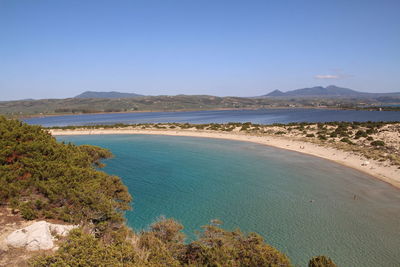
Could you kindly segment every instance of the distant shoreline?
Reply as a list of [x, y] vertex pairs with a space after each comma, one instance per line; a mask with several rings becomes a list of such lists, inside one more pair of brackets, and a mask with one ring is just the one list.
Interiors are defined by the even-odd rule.
[[267, 136], [260, 136], [247, 134], [228, 132], [212, 132], [204, 130], [175, 130], [169, 129], [169, 130], [121, 128], [99, 129], [87, 129], [81, 128], [79, 129], [50, 129], [49, 131], [53, 136], [70, 135], [101, 135], [124, 134], [164, 135], [171, 136], [179, 136], [209, 138], [224, 139], [239, 141], [251, 142], [306, 154], [329, 160], [365, 173], [400, 189], [400, 170], [398, 166], [390, 165], [386, 165], [376, 160], [369, 159], [351, 152], [341, 150], [325, 146], [321, 146], [313, 143], [296, 140], [287, 137]]
[[320, 107], [285, 107], [280, 107], [256, 108], [240, 108], [236, 109], [228, 108], [204, 109], [195, 109], [173, 110], [152, 110], [144, 111], [146, 110], [138, 111], [129, 111], [107, 112], [102, 112], [80, 113], [64, 113], [38, 114], [24, 115], [18, 116], [20, 115], [14, 115], [17, 119], [40, 118], [48, 117], [67, 116], [71, 116], [104, 114], [131, 114], [150, 113], [163, 112], [168, 113], [190, 112], [203, 111], [230, 111], [265, 110], [272, 110], [276, 109], [283, 110], [281, 109], [296, 110], [301, 109], [301, 110], [305, 109], [326, 110], [349, 110], [372, 111], [377, 111], [375, 110], [370, 110], [347, 108]]

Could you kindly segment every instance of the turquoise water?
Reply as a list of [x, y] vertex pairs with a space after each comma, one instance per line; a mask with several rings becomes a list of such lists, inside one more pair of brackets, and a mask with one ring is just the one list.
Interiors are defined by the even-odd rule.
[[144, 229], [160, 215], [177, 218], [184, 226], [189, 238], [193, 237], [193, 232], [214, 218], [224, 221], [223, 228], [232, 229], [239, 227], [244, 231], [254, 231], [265, 237], [268, 242], [288, 255], [297, 266], [306, 266], [306, 262], [311, 256], [323, 254], [332, 257], [340, 267], [361, 266], [400, 266], [400, 192], [391, 186], [359, 172], [325, 160], [297, 153], [245, 142], [199, 138], [137, 135], [98, 135], [94, 136], [78, 136], [58, 137], [58, 139], [79, 144], [91, 144], [109, 148], [116, 157], [106, 161], [107, 166], [104, 171], [121, 177], [134, 197], [134, 210], [126, 214], [128, 224], [137, 230]]

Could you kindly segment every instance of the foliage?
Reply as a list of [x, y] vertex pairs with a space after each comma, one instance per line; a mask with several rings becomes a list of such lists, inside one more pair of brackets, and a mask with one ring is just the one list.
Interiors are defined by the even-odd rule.
[[205, 226], [199, 239], [188, 244], [184, 244], [184, 237], [181, 231], [183, 226], [171, 219], [162, 218], [153, 224], [148, 231], [143, 232], [136, 236], [132, 236], [120, 242], [107, 243], [79, 229], [73, 231], [54, 255], [37, 257], [31, 263], [34, 267], [57, 266], [155, 266], [261, 266], [274, 266], [287, 267], [292, 266], [288, 258], [274, 248], [264, 243], [263, 239], [258, 235], [253, 233], [246, 235], [242, 234], [239, 230], [230, 232], [212, 225]]
[[318, 257], [313, 257], [309, 262], [308, 267], [337, 267], [337, 265], [329, 258], [325, 256], [316, 256]]
[[263, 238], [257, 234], [253, 233], [245, 235], [238, 230], [230, 232], [212, 225], [204, 226], [204, 231], [201, 235], [198, 241], [195, 241], [188, 245], [184, 258], [184, 263], [197, 266], [283, 266], [292, 266], [289, 260], [286, 256], [264, 242]]
[[385, 145], [384, 141], [378, 140], [374, 141], [372, 141], [371, 144], [373, 146], [384, 146]]
[[368, 137], [368, 135], [365, 131], [361, 130], [358, 130], [355, 135], [356, 140], [357, 139], [361, 137], [366, 137], [364, 138]]
[[345, 137], [340, 140], [340, 141], [351, 145], [354, 144], [352, 141]]
[[108, 175], [94, 168], [93, 164], [100, 166], [100, 160], [111, 156], [110, 152], [102, 148], [91, 146], [79, 146], [59, 143], [48, 133], [37, 126], [31, 126], [16, 120], [9, 120], [0, 116], [0, 202], [4, 204], [13, 202], [20, 211], [22, 216], [27, 219], [42, 218], [53, 218], [75, 223], [88, 222], [100, 227], [105, 224], [123, 223], [122, 212], [130, 208], [131, 197], [126, 188], [118, 177]]
[[48, 256], [42, 256], [35, 258], [31, 261], [31, 266], [37, 267], [58, 266], [63, 267], [72, 266], [93, 267], [102, 266], [106, 267], [111, 266], [124, 266], [128, 267], [143, 266], [143, 264], [140, 264], [140, 260], [132, 245], [126, 242], [106, 244], [100, 239], [95, 238], [94, 236], [83, 232], [81, 229], [71, 231], [68, 238], [54, 255]]
[[32, 202], [27, 202], [29, 203], [23, 203], [19, 205], [19, 207], [21, 214], [22, 217], [27, 220], [32, 220], [37, 218], [37, 213], [34, 207]]

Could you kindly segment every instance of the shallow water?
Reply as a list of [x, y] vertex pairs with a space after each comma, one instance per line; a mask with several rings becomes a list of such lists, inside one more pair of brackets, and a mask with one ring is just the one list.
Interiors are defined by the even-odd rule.
[[258, 110], [237, 110], [215, 111], [168, 112], [121, 113], [107, 114], [96, 114], [74, 115], [24, 119], [30, 124], [39, 124], [45, 126], [91, 125], [94, 124], [108, 124], [123, 123], [127, 124], [142, 123], [164, 123], [168, 122], [193, 123], [216, 123], [239, 122], [249, 122], [261, 124], [283, 123], [296, 122], [318, 122], [341, 121], [395, 121], [400, 120], [400, 112], [392, 111], [370, 111], [348, 110], [305, 109], [262, 109]]
[[174, 217], [185, 226], [185, 233], [193, 238], [193, 232], [214, 218], [224, 220], [224, 228], [233, 229], [238, 227], [244, 231], [254, 231], [265, 237], [268, 242], [288, 255], [294, 264], [305, 266], [310, 257], [323, 254], [332, 257], [339, 266], [400, 266], [400, 193], [398, 189], [355, 170], [319, 158], [251, 143], [201, 138], [135, 135], [98, 135], [94, 136], [78, 136], [58, 137], [59, 140], [68, 141], [78, 144], [91, 144], [109, 148], [116, 157], [106, 161], [107, 166], [104, 171], [121, 177], [134, 197], [134, 210], [126, 214], [128, 224], [138, 230], [145, 228], [159, 216]]

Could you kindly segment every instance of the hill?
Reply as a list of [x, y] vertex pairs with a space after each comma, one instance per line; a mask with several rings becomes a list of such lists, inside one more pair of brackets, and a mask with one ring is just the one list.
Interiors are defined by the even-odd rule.
[[334, 85], [331, 85], [326, 87], [318, 86], [307, 88], [297, 89], [286, 92], [283, 92], [279, 90], [275, 90], [267, 94], [261, 97], [347, 97], [368, 98], [391, 97], [399, 97], [400, 93], [372, 93], [360, 92], [352, 89], [339, 87]]
[[391, 94], [381, 95], [367, 94], [366, 96], [320, 95], [316, 96], [308, 95], [304, 95], [296, 96], [276, 90], [272, 96], [256, 97], [247, 98], [243, 97], [222, 97], [202, 95], [153, 96], [132, 97], [124, 98], [77, 98], [7, 101], [0, 101], [0, 113], [9, 116], [16, 116], [66, 114], [97, 113], [120, 112], [174, 111], [236, 109], [290, 108], [344, 108], [349, 109], [379, 107], [390, 105], [400, 104], [400, 94]]
[[285, 95], [296, 96], [355, 96], [360, 93], [356, 91], [351, 89], [338, 87], [333, 85], [325, 87], [319, 86], [308, 88], [299, 89], [287, 92]]
[[114, 91], [106, 92], [88, 91], [86, 91], [74, 97], [75, 98], [127, 98], [138, 97], [143, 96], [143, 95], [132, 93], [123, 93]]
[[275, 90], [270, 93], [265, 96], [284, 96], [285, 94], [285, 93], [279, 90]]

